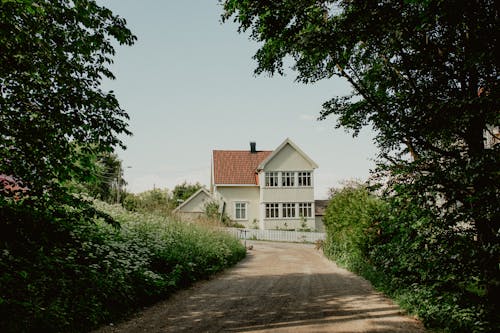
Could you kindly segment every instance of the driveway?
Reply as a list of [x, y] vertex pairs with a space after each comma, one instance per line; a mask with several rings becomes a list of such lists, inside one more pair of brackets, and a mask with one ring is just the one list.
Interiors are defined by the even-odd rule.
[[139, 313], [128, 321], [114, 326], [107, 326], [95, 332], [103, 333], [116, 332], [310, 332], [336, 332], [340, 333], [367, 332], [425, 332], [421, 323], [414, 319], [403, 315], [401, 311], [393, 302], [374, 290], [367, 281], [339, 267], [325, 258], [313, 245], [303, 244], [260, 242], [253, 241], [246, 243], [253, 245], [246, 258], [236, 266], [210, 280], [198, 283], [188, 290], [180, 291], [167, 300], [159, 303]]

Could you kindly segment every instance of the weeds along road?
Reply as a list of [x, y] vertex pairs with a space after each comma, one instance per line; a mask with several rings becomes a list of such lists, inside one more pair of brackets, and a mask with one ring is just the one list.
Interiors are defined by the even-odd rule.
[[102, 333], [115, 332], [315, 332], [370, 332], [425, 332], [422, 325], [416, 320], [402, 315], [400, 309], [384, 296], [374, 291], [368, 282], [328, 261], [313, 245], [303, 244], [259, 242], [254, 241], [246, 259], [233, 268], [211, 280], [198, 283], [190, 289], [179, 292], [167, 300], [151, 307], [138, 314], [130, 320], [115, 326], [107, 326], [96, 332]]

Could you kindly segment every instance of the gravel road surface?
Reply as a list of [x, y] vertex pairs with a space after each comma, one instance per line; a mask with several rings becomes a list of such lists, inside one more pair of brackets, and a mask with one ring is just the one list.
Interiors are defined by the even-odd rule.
[[253, 246], [246, 258], [236, 266], [210, 280], [197, 283], [191, 288], [177, 293], [168, 299], [142, 311], [127, 321], [113, 326], [107, 325], [94, 333], [122, 332], [126, 333], [139, 332], [310, 332], [352, 333], [357, 332], [373, 333], [378, 332], [403, 332], [408, 333], [425, 332], [421, 323], [414, 319], [403, 315], [401, 311], [393, 302], [374, 290], [367, 281], [337, 266], [325, 258], [313, 245], [303, 244], [260, 242], [247, 242]]

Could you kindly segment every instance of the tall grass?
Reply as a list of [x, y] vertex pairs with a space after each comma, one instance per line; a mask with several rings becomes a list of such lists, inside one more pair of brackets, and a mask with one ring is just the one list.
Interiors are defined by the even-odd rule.
[[101, 219], [92, 221], [78, 220], [78, 214], [43, 215], [16, 209], [3, 212], [0, 257], [0, 332], [77, 332], [86, 331], [101, 324], [119, 319], [137, 309], [167, 296], [176, 290], [187, 286], [197, 280], [204, 279], [217, 272], [236, 263], [245, 256], [245, 249], [238, 240], [214, 229], [192, 224], [188, 225], [170, 218], [149, 214], [130, 213], [118, 206], [96, 203], [98, 209], [107, 213], [120, 223], [121, 228], [115, 228]]

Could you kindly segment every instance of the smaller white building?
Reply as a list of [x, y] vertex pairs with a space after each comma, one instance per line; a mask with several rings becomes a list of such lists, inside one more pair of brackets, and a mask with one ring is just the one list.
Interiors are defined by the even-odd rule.
[[205, 208], [207, 204], [213, 200], [211, 195], [205, 188], [201, 188], [180, 205], [174, 209], [173, 213], [180, 216], [183, 220], [195, 220], [205, 216]]

